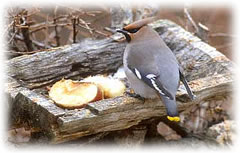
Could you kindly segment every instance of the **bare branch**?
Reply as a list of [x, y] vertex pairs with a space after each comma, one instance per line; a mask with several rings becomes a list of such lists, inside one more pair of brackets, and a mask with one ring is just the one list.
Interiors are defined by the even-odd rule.
[[232, 35], [225, 33], [213, 33], [208, 36], [213, 37], [238, 37], [236, 35]]
[[216, 47], [217, 49], [221, 49], [226, 47], [231, 46], [234, 44], [232, 43], [228, 43], [221, 45], [217, 45]]
[[76, 24], [78, 24], [79, 18], [77, 18], [74, 16], [73, 15], [72, 20], [73, 34], [73, 43], [76, 43], [76, 37], [78, 32], [76, 28]]
[[86, 29], [92, 34], [93, 34], [92, 30], [93, 31], [83, 19], [79, 18], [80, 23], [84, 25], [85, 25]]
[[185, 7], [184, 8], [184, 14], [185, 16], [192, 25], [194, 27], [195, 31], [195, 33], [198, 33], [199, 30], [197, 25], [194, 21], [189, 13], [188, 9]]
[[54, 17], [53, 21], [55, 25], [54, 30], [55, 28], [55, 36], [56, 42], [56, 46], [60, 46], [60, 38], [58, 32], [57, 18], [57, 11], [58, 7], [56, 5], [54, 12]]
[[21, 17], [22, 21], [22, 26], [26, 27], [25, 28], [21, 28], [21, 30], [24, 40], [24, 42], [26, 46], [28, 51], [30, 51], [34, 50], [32, 44], [32, 40], [30, 38], [29, 28], [30, 26], [27, 20], [27, 17], [24, 17], [27, 16], [28, 12], [26, 9], [24, 12], [23, 10], [25, 16], [24, 16]]
[[[51, 46], [49, 46], [34, 40], [32, 40], [32, 43], [37, 46], [43, 48], [51, 48]], [[24, 41], [24, 38], [21, 36], [17, 34], [15, 34], [14, 38], [19, 40]]]
[[201, 38], [204, 42], [208, 42], [209, 30], [209, 28], [201, 23], [199, 21], [198, 26], [198, 30], [199, 30], [197, 34], [196, 35]]
[[205, 42], [208, 42], [208, 35], [209, 31], [208, 27], [207, 27], [201, 23], [199, 22], [197, 25], [191, 16], [187, 8], [188, 7], [184, 7], [184, 15], [186, 19], [190, 22], [193, 27], [195, 31], [194, 33]]

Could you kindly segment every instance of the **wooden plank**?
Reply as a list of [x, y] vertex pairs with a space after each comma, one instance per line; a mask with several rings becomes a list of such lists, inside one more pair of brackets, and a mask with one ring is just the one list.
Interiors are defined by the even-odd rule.
[[[166, 115], [165, 108], [161, 101], [157, 99], [155, 100], [148, 100], [142, 101], [138, 99], [126, 96], [123, 96], [112, 99], [108, 99], [89, 104], [90, 108], [95, 109], [98, 113], [96, 114], [85, 108], [75, 112], [70, 115], [62, 116], [58, 118], [59, 128], [58, 134], [53, 140], [54, 142], [58, 142], [74, 139], [78, 136], [80, 137], [101, 132], [120, 130], [125, 129], [137, 124], [141, 121], [153, 117], [162, 116]], [[213, 78], [209, 77], [192, 81], [190, 82], [194, 91], [198, 98], [193, 102], [187, 97], [185, 91], [179, 91], [177, 95], [178, 108], [180, 112], [191, 106], [196, 104], [202, 100], [213, 96], [220, 95], [224, 93], [232, 92], [232, 78], [228, 76], [218, 75]], [[216, 83], [216, 79], [218, 80]], [[74, 137], [71, 136], [74, 135]]]
[[[153, 117], [162, 116], [166, 115], [165, 108], [160, 100], [147, 100], [143, 101], [129, 96], [123, 96], [111, 99], [107, 99], [89, 104], [86, 108], [71, 110], [65, 110], [58, 107], [49, 99], [35, 92], [25, 88], [26, 89], [21, 90], [16, 97], [16, 104], [13, 109], [15, 110], [14, 114], [18, 116], [28, 116], [31, 120], [33, 127], [39, 127], [48, 132], [49, 137], [53, 143], [59, 143], [75, 139], [79, 137], [85, 136], [102, 132], [126, 129], [134, 125], [136, 125], [143, 120]], [[190, 82], [191, 86], [198, 98], [192, 103], [186, 95], [186, 91], [180, 90], [177, 95], [178, 108], [180, 112], [204, 99], [232, 91], [231, 83], [232, 79], [230, 76], [219, 75], [214, 77], [208, 77], [196, 80]]]

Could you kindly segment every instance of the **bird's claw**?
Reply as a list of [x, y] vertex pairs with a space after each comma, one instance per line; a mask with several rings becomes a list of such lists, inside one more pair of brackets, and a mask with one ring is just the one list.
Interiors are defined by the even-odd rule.
[[145, 101], [145, 98], [140, 96], [140, 95], [135, 93], [129, 92], [125, 92], [125, 94], [131, 97], [136, 98], [142, 101]]

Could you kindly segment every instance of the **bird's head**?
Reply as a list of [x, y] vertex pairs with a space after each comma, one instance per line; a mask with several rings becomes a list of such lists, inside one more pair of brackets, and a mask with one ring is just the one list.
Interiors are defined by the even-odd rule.
[[121, 29], [115, 30], [118, 32], [124, 34], [125, 37], [128, 43], [129, 42], [132, 40], [132, 35], [133, 35], [137, 32], [143, 27], [152, 22], [156, 20], [156, 17], [150, 17], [148, 18], [147, 18], [140, 20], [134, 22], [128, 25]]

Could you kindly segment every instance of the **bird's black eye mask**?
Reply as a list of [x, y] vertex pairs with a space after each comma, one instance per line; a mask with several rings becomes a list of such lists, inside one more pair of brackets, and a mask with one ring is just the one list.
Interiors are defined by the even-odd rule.
[[128, 43], [129, 42], [131, 41], [131, 35], [130, 37], [129, 33], [135, 33], [141, 28], [129, 29], [127, 30], [125, 28], [117, 30], [117, 32], [124, 34], [125, 37]]
[[125, 28], [122, 29], [130, 33], [135, 33], [141, 28], [130, 29], [126, 30]]
[[117, 32], [122, 33], [125, 37], [128, 43], [129, 42], [131, 41], [131, 35], [130, 37], [129, 32], [123, 29], [118, 29], [120, 30], [116, 30]]

